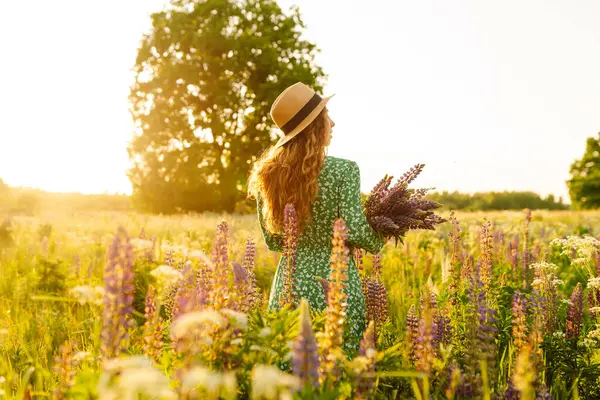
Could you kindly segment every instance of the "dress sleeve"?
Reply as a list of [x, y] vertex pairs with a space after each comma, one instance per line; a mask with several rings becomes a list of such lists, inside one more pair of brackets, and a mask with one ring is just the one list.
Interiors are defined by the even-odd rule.
[[269, 250], [273, 251], [282, 252], [283, 250], [283, 240], [282, 235], [272, 233], [267, 230], [265, 224], [264, 219], [262, 213], [262, 200], [258, 194], [257, 197], [257, 210], [260, 227], [266, 244]]
[[364, 249], [371, 253], [378, 253], [383, 248], [385, 241], [383, 236], [371, 228], [363, 211], [360, 194], [360, 171], [358, 165], [354, 162], [349, 162], [346, 176], [342, 179], [340, 197], [339, 210], [338, 215], [345, 220], [348, 230], [348, 242], [351, 246]]

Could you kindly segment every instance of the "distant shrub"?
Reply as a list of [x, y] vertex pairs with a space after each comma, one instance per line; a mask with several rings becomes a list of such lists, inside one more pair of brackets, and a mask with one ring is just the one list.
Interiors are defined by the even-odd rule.
[[553, 195], [548, 195], [545, 199], [536, 193], [527, 191], [521, 192], [512, 191], [498, 192], [479, 192], [471, 194], [456, 192], [435, 192], [428, 195], [427, 198], [438, 202], [442, 204], [444, 208], [452, 210], [484, 211], [501, 210], [544, 209], [551, 210], [565, 210], [569, 208], [568, 204], [564, 204], [561, 197], [557, 201]]

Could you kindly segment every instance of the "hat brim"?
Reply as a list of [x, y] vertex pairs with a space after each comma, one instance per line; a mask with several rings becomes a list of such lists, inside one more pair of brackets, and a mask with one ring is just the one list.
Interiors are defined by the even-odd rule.
[[300, 133], [311, 123], [312, 123], [325, 107], [329, 100], [335, 95], [330, 95], [332, 96], [324, 97], [322, 100], [317, 106], [296, 128], [289, 133], [285, 135], [280, 129], [280, 134], [283, 135], [278, 142], [273, 146], [276, 148], [280, 147], [285, 144], [291, 140]]

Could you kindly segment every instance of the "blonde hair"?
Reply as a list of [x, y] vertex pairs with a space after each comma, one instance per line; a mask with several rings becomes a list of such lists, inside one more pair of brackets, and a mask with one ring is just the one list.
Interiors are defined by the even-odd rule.
[[325, 129], [327, 121], [327, 110], [324, 109], [311, 124], [306, 127], [303, 131], [283, 146], [276, 148], [272, 147], [266, 150], [255, 163], [249, 177], [248, 186], [248, 191], [250, 198], [260, 196], [262, 201], [262, 214], [267, 230], [274, 233], [280, 232], [283, 227], [284, 209], [287, 203], [293, 204], [297, 214], [300, 231], [311, 218], [311, 206], [318, 193], [318, 187], [317, 180], [326, 155], [326, 140]]

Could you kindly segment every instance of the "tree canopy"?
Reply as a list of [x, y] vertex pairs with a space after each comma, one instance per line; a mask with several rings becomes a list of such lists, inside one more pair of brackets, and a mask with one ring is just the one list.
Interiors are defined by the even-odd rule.
[[131, 110], [137, 129], [128, 149], [133, 164], [128, 174], [132, 183], [134, 202], [143, 210], [153, 212], [200, 211], [233, 211], [237, 201], [243, 199], [249, 167], [259, 154], [277, 138], [268, 112], [272, 103], [281, 91], [299, 80], [319, 91], [323, 89], [324, 73], [315, 63], [316, 46], [300, 37], [304, 27], [297, 7], [285, 14], [274, 0], [174, 0], [167, 10], [152, 14], [152, 30], [143, 37], [134, 69], [136, 78], [130, 92]]
[[571, 175], [571, 179], [566, 182], [569, 188], [569, 194], [574, 207], [578, 209], [593, 209], [600, 208], [600, 132], [597, 138], [591, 137], [587, 139], [585, 152], [582, 158], [572, 163], [570, 171]]

